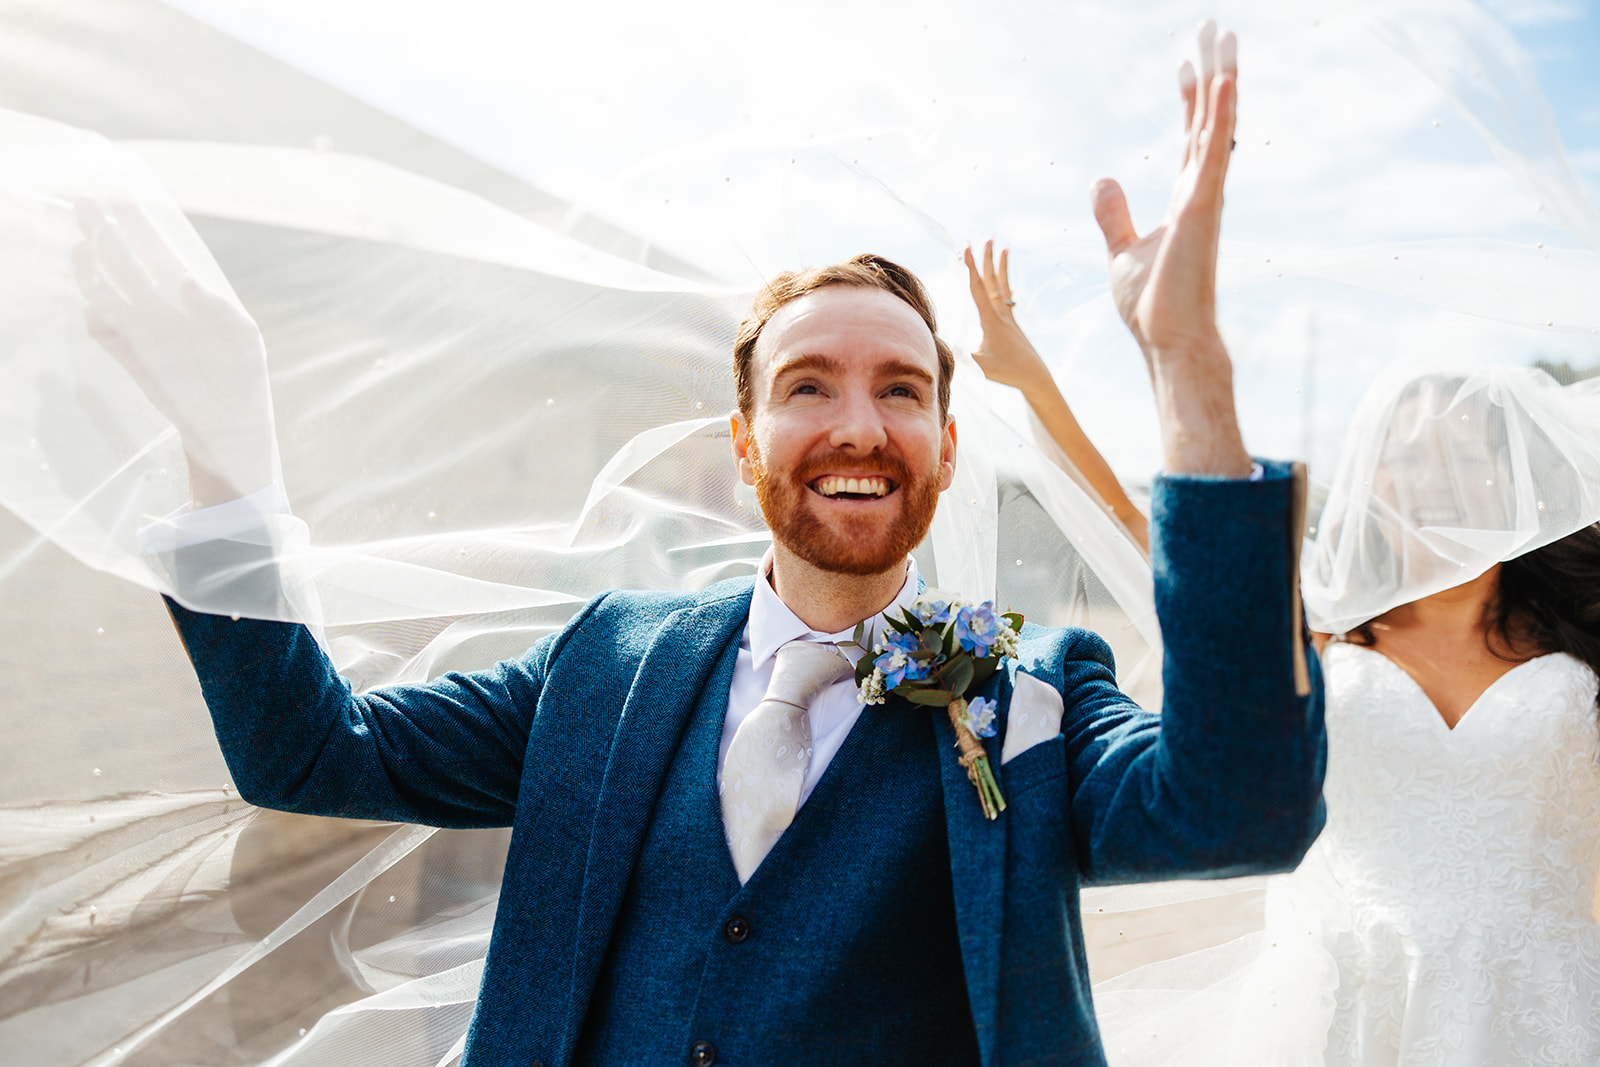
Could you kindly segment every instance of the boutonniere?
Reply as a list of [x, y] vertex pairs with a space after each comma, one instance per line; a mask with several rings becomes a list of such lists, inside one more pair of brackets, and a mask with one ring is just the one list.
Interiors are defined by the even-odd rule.
[[866, 623], [858, 624], [853, 640], [866, 654], [858, 660], [855, 677], [862, 705], [883, 704], [891, 691], [916, 705], [946, 708], [962, 754], [959, 760], [977, 790], [985, 817], [992, 820], [1007, 807], [979, 739], [995, 736], [996, 702], [982, 697], [965, 698], [964, 693], [992, 677], [1003, 658], [1016, 656], [1018, 635], [1024, 620], [1019, 613], [995, 613], [993, 601], [973, 605], [930, 590], [896, 615], [886, 612], [883, 636], [869, 649], [866, 645]]

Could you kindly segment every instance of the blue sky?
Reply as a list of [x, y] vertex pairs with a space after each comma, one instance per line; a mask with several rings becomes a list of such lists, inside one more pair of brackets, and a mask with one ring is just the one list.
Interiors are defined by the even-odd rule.
[[1600, 149], [1600, 6], [1589, 0], [1504, 0], [1486, 5], [1514, 32], [1535, 64], [1541, 84], [1557, 118], [1564, 140], [1577, 152]]
[[1600, 202], [1600, 5], [1591, 0], [1502, 0], [1486, 5], [1505, 23], [1528, 52], [1574, 163], [1574, 170], [1584, 183], [1591, 199]]

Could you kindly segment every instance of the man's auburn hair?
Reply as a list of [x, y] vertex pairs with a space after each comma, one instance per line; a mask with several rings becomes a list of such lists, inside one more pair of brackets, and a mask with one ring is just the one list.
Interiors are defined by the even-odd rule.
[[862, 253], [842, 263], [796, 272], [783, 272], [773, 278], [756, 297], [751, 312], [741, 324], [734, 349], [734, 373], [738, 408], [747, 420], [753, 415], [755, 388], [753, 366], [755, 348], [764, 326], [780, 308], [799, 298], [831, 286], [850, 286], [883, 290], [903, 300], [920, 315], [933, 337], [938, 360], [937, 397], [941, 421], [947, 416], [952, 376], [955, 364], [953, 352], [938, 335], [934, 311], [922, 283], [911, 271], [881, 256]]

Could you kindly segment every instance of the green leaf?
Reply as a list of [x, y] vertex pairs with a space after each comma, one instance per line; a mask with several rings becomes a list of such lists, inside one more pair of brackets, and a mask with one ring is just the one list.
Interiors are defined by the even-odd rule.
[[858, 647], [866, 651], [870, 652], [864, 643], [866, 630], [864, 621], [857, 624], [854, 630], [852, 641]]
[[972, 680], [972, 684], [980, 686], [988, 681], [996, 672], [999, 660], [991, 657], [974, 661], [974, 674]]
[[952, 694], [943, 690], [912, 689], [901, 691], [903, 696], [912, 703], [929, 706], [940, 707], [945, 707], [955, 698]]
[[874, 669], [874, 659], [870, 654], [861, 656], [856, 665], [855, 672], [855, 681], [858, 687], [869, 677]]
[[1014, 631], [1020, 632], [1024, 624], [1024, 617], [1021, 613], [1013, 612], [1007, 612], [1002, 615], [1010, 624]]
[[946, 688], [955, 694], [964, 694], [974, 678], [974, 666], [971, 657], [963, 655], [947, 662], [940, 672], [940, 677]]

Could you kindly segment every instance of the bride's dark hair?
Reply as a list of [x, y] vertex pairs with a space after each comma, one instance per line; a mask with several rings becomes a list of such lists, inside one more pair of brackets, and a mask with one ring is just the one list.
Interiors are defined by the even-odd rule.
[[1514, 647], [1534, 647], [1543, 652], [1565, 652], [1581, 660], [1600, 676], [1600, 524], [1592, 525], [1536, 550], [1501, 564], [1498, 595], [1490, 605], [1486, 628], [1497, 631]]

